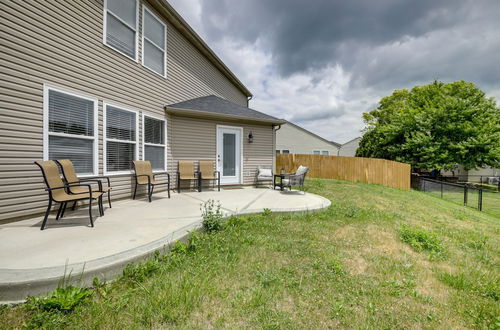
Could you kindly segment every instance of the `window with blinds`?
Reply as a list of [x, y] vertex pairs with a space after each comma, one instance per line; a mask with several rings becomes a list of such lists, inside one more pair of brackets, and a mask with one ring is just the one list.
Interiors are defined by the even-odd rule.
[[106, 166], [106, 172], [129, 172], [132, 168], [132, 161], [136, 159], [137, 129], [137, 113], [109, 105], [105, 105], [105, 130], [106, 152], [105, 162]]
[[74, 164], [78, 174], [96, 174], [96, 170], [95, 161], [97, 156], [96, 151], [97, 136], [95, 120], [97, 101], [51, 88], [46, 88], [45, 97], [49, 98], [45, 102], [46, 120], [49, 122], [45, 123], [46, 129], [45, 148], [45, 159], [55, 160], [60, 159], [70, 159]]
[[135, 60], [136, 60], [136, 44], [137, 22], [137, 14], [138, 4], [137, 0], [105, 0], [104, 2], [106, 19], [105, 20], [104, 34], [105, 44], [127, 56]]
[[144, 151], [143, 159], [151, 162], [153, 170], [165, 170], [165, 121], [160, 119], [144, 116], [143, 124], [144, 136], [144, 144], [143, 153]]
[[163, 22], [159, 19], [144, 6], [143, 17], [143, 51], [142, 62], [144, 66], [165, 77], [166, 70], [165, 65], [166, 31], [166, 27]]

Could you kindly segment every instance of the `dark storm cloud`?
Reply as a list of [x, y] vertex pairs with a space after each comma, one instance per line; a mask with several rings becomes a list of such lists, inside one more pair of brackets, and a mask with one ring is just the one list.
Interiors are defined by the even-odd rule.
[[[481, 45], [481, 28], [500, 30], [500, 1], [494, 0], [489, 1], [397, 0], [306, 1], [292, 0], [212, 0], [202, 2], [202, 17], [207, 14], [207, 19], [203, 19], [204, 28], [210, 39], [229, 37], [250, 42], [260, 41], [265, 49], [271, 52], [281, 75], [285, 76], [338, 63], [354, 75], [353, 82], [359, 84], [381, 84], [392, 87], [400, 83], [407, 85], [415, 81], [427, 81], [437, 78], [461, 79], [460, 75], [479, 83], [498, 84], [499, 69], [482, 70], [495, 64], [498, 58], [498, 39], [495, 45]], [[424, 43], [421, 49], [412, 49], [414, 55], [420, 51], [429, 52], [427, 56], [408, 56], [412, 54], [388, 53], [378, 53], [375, 48], [385, 45], [391, 45], [395, 48], [415, 38], [426, 37], [438, 31], [462, 32], [461, 38], [471, 37], [470, 33], [478, 34], [477, 40], [470, 38], [467, 45], [458, 49], [453, 45], [448, 45], [447, 41], [458, 42], [454, 39], [447, 40], [447, 34], [443, 33], [442, 38], [429, 49]]]
[[460, 80], [472, 81], [490, 96], [500, 97], [500, 0], [260, 0], [172, 0], [188, 14], [202, 35], [230, 67], [255, 94], [252, 103], [258, 109], [294, 122], [320, 135], [340, 142], [349, 140], [359, 135], [362, 128], [362, 113], [374, 109], [380, 99], [396, 89], [409, 88], [438, 79], [446, 82]]

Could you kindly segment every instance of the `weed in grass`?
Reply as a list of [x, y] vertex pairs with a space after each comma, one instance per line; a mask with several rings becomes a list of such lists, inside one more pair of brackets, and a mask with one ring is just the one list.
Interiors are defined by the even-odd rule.
[[27, 307], [32, 310], [51, 311], [55, 311], [68, 312], [72, 311], [75, 307], [84, 302], [92, 295], [92, 291], [87, 289], [80, 288], [73, 286], [67, 286], [65, 287], [58, 288], [46, 296], [36, 297], [30, 298], [28, 301]]
[[453, 274], [448, 273], [440, 274], [439, 278], [441, 281], [458, 290], [465, 291], [496, 301], [500, 301], [500, 279], [495, 275], [486, 275], [475, 272], [463, 273]]
[[139, 282], [143, 281], [157, 270], [159, 269], [159, 263], [156, 257], [143, 263], [135, 264], [128, 264], [123, 271], [123, 277], [127, 279], [132, 280]]
[[399, 229], [401, 240], [408, 244], [414, 249], [419, 252], [424, 250], [436, 253], [444, 253], [444, 248], [441, 241], [436, 233], [425, 230], [421, 228], [404, 225]]
[[261, 212], [261, 216], [266, 217], [271, 215], [272, 213], [271, 209], [267, 208], [264, 208], [262, 214]]
[[110, 288], [111, 287], [107, 285], [105, 281], [100, 281], [99, 278], [95, 277], [94, 277], [92, 282], [94, 291], [99, 294], [99, 296], [104, 298], [105, 297], [108, 295]]
[[221, 211], [221, 206], [220, 202], [216, 202], [215, 200], [209, 199], [209, 200], [201, 204], [201, 209], [203, 221], [202, 222], [203, 226], [207, 232], [214, 232], [219, 231], [223, 229], [223, 215]]
[[68, 325], [68, 320], [65, 314], [61, 312], [49, 311], [40, 311], [33, 314], [27, 323], [24, 324], [23, 328], [30, 329], [59, 329], [63, 328]]

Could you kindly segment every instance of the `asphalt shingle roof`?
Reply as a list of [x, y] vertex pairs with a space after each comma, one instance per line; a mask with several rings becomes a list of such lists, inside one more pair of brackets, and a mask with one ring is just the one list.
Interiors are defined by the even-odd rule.
[[223, 99], [214, 95], [209, 96], [201, 97], [192, 99], [174, 104], [168, 105], [167, 107], [178, 109], [183, 109], [223, 115], [227, 115], [240, 117], [257, 120], [274, 121], [279, 124], [284, 121], [266, 114]]

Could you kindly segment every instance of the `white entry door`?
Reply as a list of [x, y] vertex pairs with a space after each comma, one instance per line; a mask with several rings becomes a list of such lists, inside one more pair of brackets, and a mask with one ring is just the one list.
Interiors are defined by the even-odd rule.
[[221, 177], [221, 184], [241, 184], [241, 151], [242, 137], [241, 128], [224, 127], [217, 127], [217, 169], [220, 173]]

